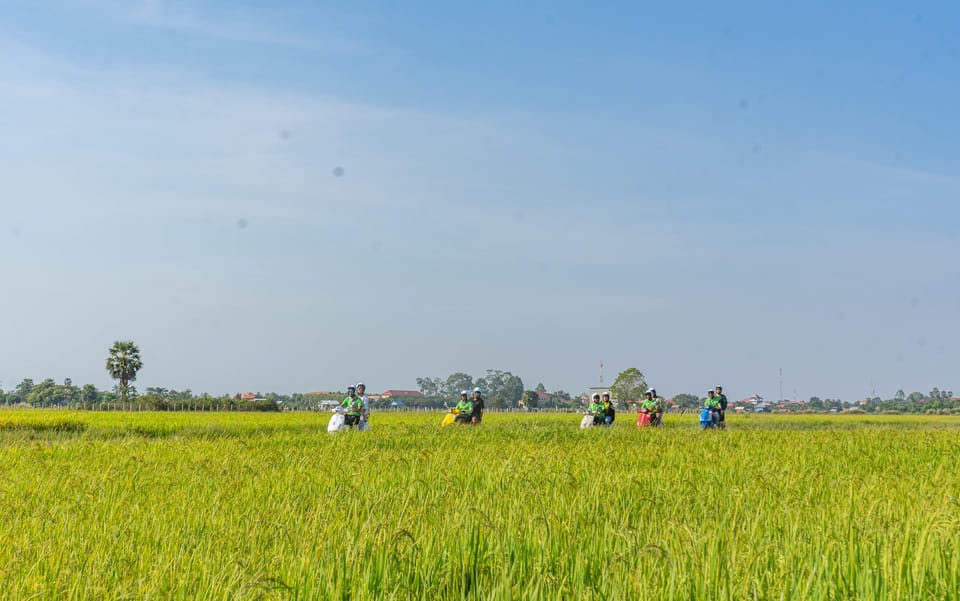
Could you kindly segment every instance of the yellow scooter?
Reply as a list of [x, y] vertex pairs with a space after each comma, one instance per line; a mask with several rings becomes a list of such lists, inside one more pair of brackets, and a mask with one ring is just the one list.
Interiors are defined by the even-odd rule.
[[444, 417], [441, 423], [440, 427], [445, 428], [455, 423], [457, 417], [460, 413], [459, 409], [453, 408], [448, 408], [448, 411]]

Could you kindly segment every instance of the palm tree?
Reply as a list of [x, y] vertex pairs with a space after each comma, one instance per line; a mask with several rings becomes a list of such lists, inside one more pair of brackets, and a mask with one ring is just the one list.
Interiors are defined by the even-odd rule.
[[137, 373], [143, 366], [138, 347], [131, 341], [116, 341], [110, 350], [106, 363], [106, 368], [112, 378], [119, 381], [118, 387], [121, 397], [121, 402], [125, 402], [130, 389], [129, 382], [135, 381]]

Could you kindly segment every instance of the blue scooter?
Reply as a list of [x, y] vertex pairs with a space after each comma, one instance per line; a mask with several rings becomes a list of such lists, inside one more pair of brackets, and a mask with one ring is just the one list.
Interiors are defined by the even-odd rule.
[[705, 407], [701, 410], [699, 419], [701, 429], [711, 429], [718, 428], [719, 424], [719, 413], [708, 408]]

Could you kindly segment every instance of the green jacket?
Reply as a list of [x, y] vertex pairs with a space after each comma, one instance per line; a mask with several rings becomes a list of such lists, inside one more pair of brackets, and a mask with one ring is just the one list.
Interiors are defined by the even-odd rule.
[[709, 409], [718, 409], [718, 401], [716, 397], [712, 398], [708, 397], [702, 400], [702, 407]]
[[463, 413], [473, 413], [473, 401], [468, 399], [469, 400], [461, 400], [457, 402], [456, 409]]
[[344, 400], [342, 404], [343, 407], [347, 408], [347, 415], [352, 416], [360, 416], [363, 402], [362, 398], [358, 396], [352, 397], [347, 396]]
[[602, 402], [591, 402], [588, 408], [588, 412], [595, 414], [602, 414], [604, 409]]
[[645, 409], [651, 412], [656, 411], [658, 407], [658, 402], [654, 399], [645, 399], [641, 404], [641, 409]]

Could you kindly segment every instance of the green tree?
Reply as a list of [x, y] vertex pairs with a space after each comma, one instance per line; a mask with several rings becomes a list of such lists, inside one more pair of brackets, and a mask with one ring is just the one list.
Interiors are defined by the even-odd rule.
[[634, 367], [625, 370], [619, 374], [610, 389], [611, 394], [614, 399], [622, 403], [639, 400], [642, 395], [647, 391], [648, 387], [645, 381], [644, 376], [640, 370]]
[[528, 408], [537, 408], [538, 406], [539, 397], [536, 391], [531, 390], [527, 390], [522, 393], [521, 401], [524, 406]]
[[481, 377], [476, 380], [476, 386], [481, 388], [487, 398], [492, 399], [497, 396], [502, 396], [503, 386], [507, 371], [496, 370], [488, 369], [485, 376]]
[[520, 377], [506, 372], [510, 375], [504, 380], [503, 395], [510, 406], [514, 406], [518, 404], [522, 397], [524, 389], [523, 383]]
[[431, 397], [435, 397], [440, 396], [441, 392], [442, 383], [439, 378], [419, 377], [416, 380], [419, 390], [424, 396]]
[[60, 402], [70, 403], [75, 402], [79, 396], [79, 391], [77, 387], [73, 385], [71, 378], [66, 378], [62, 386], [58, 387], [58, 394]]
[[119, 382], [117, 389], [121, 402], [126, 402], [131, 391], [130, 382], [135, 381], [137, 374], [143, 366], [138, 347], [131, 341], [116, 341], [109, 351], [109, 355], [106, 361], [106, 368], [111, 377]]
[[905, 394], [903, 390], [902, 389], [898, 389], [894, 396], [895, 400], [901, 400], [901, 401], [905, 399]]
[[543, 383], [538, 383], [535, 389], [535, 391], [541, 393], [545, 393], [547, 392], [545, 387]]
[[680, 407], [684, 409], [694, 409], [700, 406], [700, 398], [692, 394], [682, 393], [674, 396], [673, 401]]
[[472, 389], [474, 385], [472, 376], [462, 372], [457, 372], [448, 376], [444, 384], [442, 393], [445, 397], [454, 398], [459, 397], [460, 392], [466, 390], [468, 394], [472, 394]]
[[26, 378], [16, 386], [16, 393], [19, 397], [21, 401], [27, 401], [27, 398], [31, 391], [34, 386], [34, 381], [30, 378]]
[[825, 405], [823, 400], [816, 396], [812, 396], [809, 401], [810, 408], [814, 410], [821, 410], [825, 408]]
[[29, 403], [39, 405], [42, 407], [55, 404], [58, 399], [58, 387], [53, 379], [46, 379], [39, 384], [32, 387], [30, 393], [26, 398]]
[[88, 384], [83, 386], [81, 393], [81, 400], [82, 402], [91, 404], [97, 402], [99, 397], [99, 393], [95, 386], [90, 384]]

